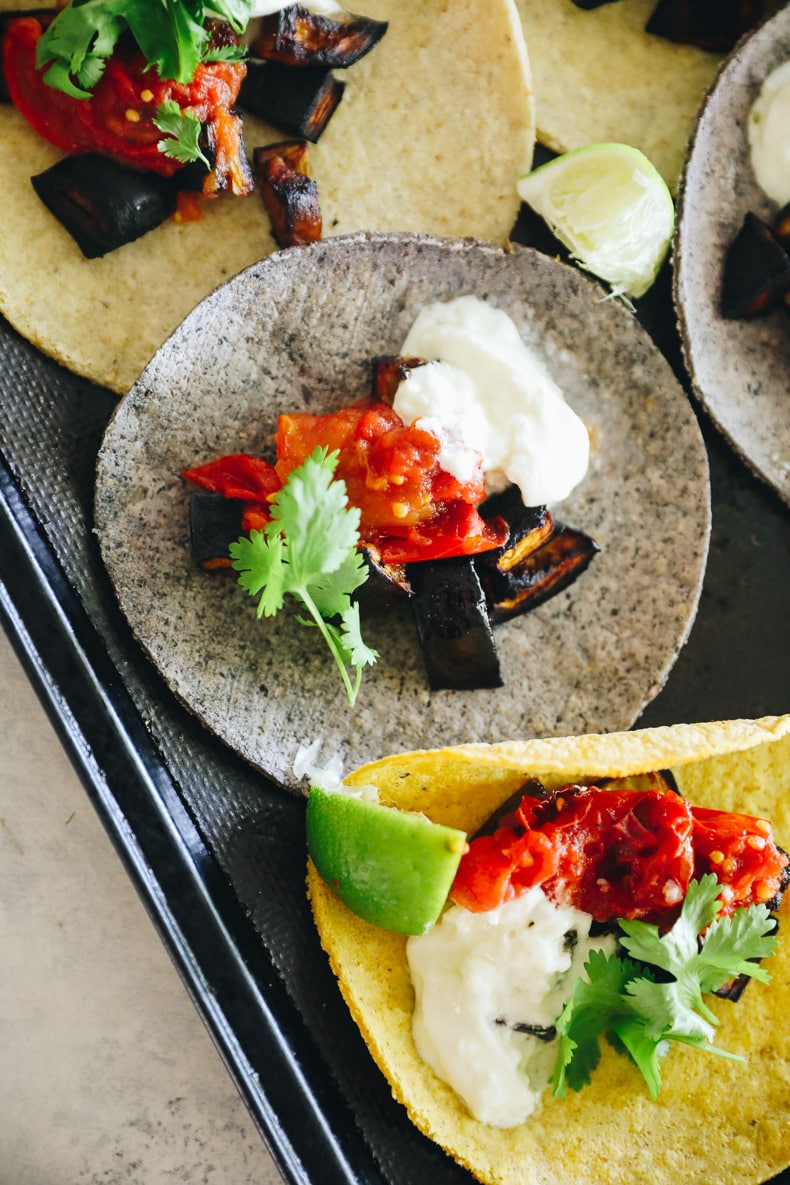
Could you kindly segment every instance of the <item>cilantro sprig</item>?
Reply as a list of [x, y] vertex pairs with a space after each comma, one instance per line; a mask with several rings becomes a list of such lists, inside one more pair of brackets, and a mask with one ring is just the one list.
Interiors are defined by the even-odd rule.
[[160, 152], [185, 164], [200, 159], [210, 171], [211, 164], [200, 148], [199, 140], [202, 128], [200, 121], [192, 112], [182, 109], [175, 100], [168, 100], [158, 106], [153, 121], [156, 127], [165, 134], [165, 138], [157, 143], [157, 147]]
[[[340, 672], [350, 705], [356, 702], [364, 667], [373, 664], [379, 656], [362, 639], [358, 604], [351, 601], [351, 594], [367, 580], [367, 568], [357, 548], [360, 511], [348, 506], [345, 482], [333, 479], [339, 455], [318, 447], [298, 468], [294, 469], [271, 503], [271, 520], [262, 531], [253, 531], [230, 546], [232, 566], [239, 574], [239, 583], [252, 597], [258, 597], [257, 617], [276, 615], [284, 605], [287, 594], [296, 598], [308, 612], [309, 617], [296, 616], [299, 623], [317, 629], [329, 649]], [[354, 669], [353, 683], [348, 667]]]
[[[771, 976], [755, 961], [773, 955], [778, 941], [771, 933], [776, 924], [765, 905], [742, 907], [728, 917], [720, 917], [720, 886], [714, 874], [691, 882], [678, 919], [663, 936], [656, 926], [640, 921], [619, 920], [626, 959], [593, 950], [586, 965], [588, 979], [578, 981], [558, 1020], [559, 1051], [552, 1079], [555, 1097], [565, 1097], [567, 1088], [581, 1090], [600, 1060], [600, 1038], [607, 1034], [626, 1049], [642, 1074], [654, 1099], [661, 1087], [660, 1057], [666, 1042], [673, 1040], [735, 1061], [743, 1059], [713, 1045], [717, 1020], [702, 996], [716, 990], [733, 977], [745, 974], [767, 983]], [[705, 930], [702, 945], [698, 936]]]
[[238, 34], [244, 31], [252, 13], [255, 0], [73, 0], [53, 20], [38, 42], [36, 64], [39, 69], [48, 68], [44, 76], [49, 85], [76, 98], [87, 98], [100, 79], [120, 37], [128, 31], [146, 58], [149, 68], [155, 68], [162, 79], [189, 83], [201, 61], [243, 57], [244, 47], [212, 48], [205, 22], [211, 18], [227, 21]]

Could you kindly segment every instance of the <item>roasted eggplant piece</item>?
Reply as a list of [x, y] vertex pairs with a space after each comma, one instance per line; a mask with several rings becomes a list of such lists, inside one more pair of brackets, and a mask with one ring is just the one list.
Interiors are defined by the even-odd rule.
[[306, 244], [320, 239], [322, 234], [322, 218], [316, 182], [310, 176], [307, 146], [303, 141], [284, 141], [265, 147], [255, 148], [253, 156], [253, 164], [256, 181], [260, 189], [262, 200], [270, 220], [275, 240], [281, 248]]
[[760, 21], [764, 6], [762, 0], [660, 0], [645, 27], [647, 32], [677, 43], [694, 45], [709, 52], [729, 53], [741, 36]]
[[551, 538], [556, 528], [553, 518], [545, 506], [526, 507], [523, 503], [517, 486], [510, 486], [505, 490], [489, 497], [480, 508], [481, 516], [487, 520], [501, 518], [509, 525], [509, 533], [506, 542], [502, 548], [483, 553], [478, 558], [478, 567], [493, 568], [499, 573], [506, 574]]
[[410, 602], [431, 688], [465, 690], [500, 687], [502, 683], [499, 661], [484, 594], [472, 560], [467, 556], [409, 565], [406, 574], [415, 595]]
[[382, 562], [376, 549], [370, 545], [360, 548], [368, 567], [368, 578], [354, 593], [353, 600], [359, 604], [361, 617], [369, 617], [384, 614], [406, 603], [413, 594], [411, 586], [407, 578], [405, 565], [389, 565]]
[[504, 573], [495, 567], [479, 564], [478, 571], [488, 601], [491, 621], [494, 625], [507, 621], [534, 608], [566, 588], [586, 569], [600, 549], [593, 539], [584, 533], [557, 523], [556, 528], [550, 539]]
[[773, 232], [775, 237], [786, 251], [790, 251], [790, 203], [788, 203], [780, 209], [773, 222]]
[[779, 302], [790, 287], [790, 258], [770, 226], [750, 211], [745, 216], [740, 230], [727, 251], [724, 264], [721, 303], [722, 316], [729, 319], [750, 319], [766, 313]]
[[391, 355], [374, 357], [372, 365], [371, 398], [377, 402], [382, 402], [392, 407], [398, 387], [411, 371], [427, 364], [426, 360], [421, 358], [413, 358]]
[[276, 62], [250, 60], [247, 65], [247, 73], [242, 83], [238, 101], [239, 106], [251, 113], [267, 119], [291, 135], [298, 136], [314, 143], [319, 139], [342, 98], [345, 84], [334, 77], [331, 71], [319, 68], [293, 69]]
[[614, 1], [612, 0], [573, 0], [573, 3], [580, 8], [588, 11], [593, 10], [606, 4]]
[[242, 521], [243, 504], [241, 500], [228, 498], [221, 494], [205, 492], [194, 492], [190, 494], [189, 509], [190, 548], [192, 560], [205, 570], [212, 571], [232, 566], [229, 551], [230, 543], [243, 534]]
[[250, 49], [253, 56], [291, 66], [304, 67], [344, 68], [350, 66], [370, 51], [379, 41], [387, 29], [387, 23], [340, 11], [333, 17], [315, 14], [300, 5], [292, 5], [264, 18], [259, 33], [251, 43]]
[[71, 235], [87, 258], [96, 258], [134, 240], [159, 225], [176, 211], [177, 191], [172, 179], [128, 168], [108, 158], [91, 154], [65, 158], [44, 172], [31, 178], [35, 191], [47, 207]]

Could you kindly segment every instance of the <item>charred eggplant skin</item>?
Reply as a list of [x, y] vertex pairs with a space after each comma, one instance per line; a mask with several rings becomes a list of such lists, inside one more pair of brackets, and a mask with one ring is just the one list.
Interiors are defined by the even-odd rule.
[[721, 296], [721, 314], [728, 319], [749, 319], [765, 314], [781, 301], [783, 296], [790, 288], [790, 257], [770, 226], [751, 212], [747, 212], [737, 235], [728, 248], [724, 262]]
[[296, 4], [263, 18], [260, 33], [251, 43], [251, 54], [270, 61], [276, 61], [290, 66], [307, 67], [345, 68], [351, 66], [372, 49], [386, 32], [387, 23], [345, 12], [330, 17], [311, 13], [306, 7]]
[[501, 687], [503, 683], [499, 661], [485, 597], [471, 557], [457, 557], [427, 563], [408, 565], [407, 573], [414, 595], [410, 602], [431, 690], [470, 690]]
[[86, 258], [97, 258], [140, 237], [175, 213], [177, 205], [177, 190], [171, 178], [128, 168], [106, 157], [87, 154], [80, 156], [66, 157], [44, 172], [31, 178], [33, 188], [50, 211], [73, 237]]
[[490, 605], [491, 622], [495, 625], [508, 621], [536, 607], [568, 587], [589, 565], [600, 549], [597, 543], [586, 534], [561, 524], [556, 524], [556, 529], [549, 540], [505, 573], [493, 568], [479, 567], [480, 577]]
[[312, 143], [317, 142], [341, 100], [346, 84], [336, 78], [329, 70], [309, 67], [297, 70], [279, 63], [252, 59], [247, 62], [247, 73], [241, 85], [238, 104], [242, 109], [268, 120], [288, 134], [306, 139]]
[[237, 499], [226, 498], [221, 494], [197, 491], [190, 494], [189, 509], [190, 547], [192, 561], [208, 571], [231, 567], [229, 544], [242, 534], [242, 503]]
[[317, 186], [310, 174], [307, 146], [303, 141], [293, 140], [256, 148], [253, 154], [253, 169], [263, 203], [270, 220], [275, 240], [280, 248], [306, 244], [320, 239], [322, 235], [322, 218]]

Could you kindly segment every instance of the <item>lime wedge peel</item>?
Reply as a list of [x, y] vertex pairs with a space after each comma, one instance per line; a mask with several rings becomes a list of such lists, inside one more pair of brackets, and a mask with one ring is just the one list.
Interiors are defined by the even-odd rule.
[[320, 876], [355, 914], [385, 929], [409, 935], [424, 934], [438, 918], [445, 905], [460, 859], [466, 846], [465, 832], [429, 821], [424, 815], [403, 812], [340, 790], [327, 791], [312, 786], [306, 810], [307, 849]]
[[670, 191], [660, 174], [641, 151], [624, 144], [602, 143], [571, 150], [518, 179], [519, 197], [546, 221], [557, 238], [583, 268], [609, 284], [614, 295], [639, 298], [651, 287], [667, 254], [673, 234], [675, 211]]

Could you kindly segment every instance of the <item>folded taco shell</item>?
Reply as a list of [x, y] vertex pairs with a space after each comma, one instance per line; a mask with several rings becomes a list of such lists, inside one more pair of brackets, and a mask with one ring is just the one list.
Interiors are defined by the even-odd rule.
[[[521, 1126], [502, 1130], [474, 1120], [454, 1093], [419, 1059], [411, 1035], [413, 996], [405, 955], [405, 938], [360, 921], [308, 867], [308, 890], [318, 931], [343, 994], [373, 1056], [415, 1124], [483, 1182], [500, 1185], [639, 1185], [659, 1185], [681, 1180], [688, 1185], [758, 1185], [790, 1164], [790, 942], [786, 938], [768, 964], [771, 983], [750, 982], [740, 1002], [717, 1001], [717, 1045], [747, 1059], [740, 1063], [673, 1047], [662, 1064], [663, 1088], [654, 1102], [631, 1060], [606, 1046], [590, 1086], [560, 1102], [546, 1093], [541, 1111]], [[345, 779], [352, 785], [376, 785], [383, 803], [422, 812], [434, 820], [473, 832], [531, 774], [550, 787], [570, 781], [672, 768], [684, 796], [693, 804], [758, 815], [772, 820], [776, 842], [790, 847], [790, 716], [784, 716], [495, 745], [472, 745], [399, 755], [365, 766]], [[790, 913], [788, 901], [778, 916]]]

